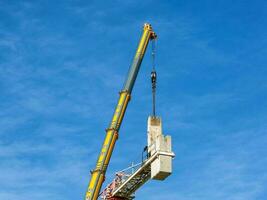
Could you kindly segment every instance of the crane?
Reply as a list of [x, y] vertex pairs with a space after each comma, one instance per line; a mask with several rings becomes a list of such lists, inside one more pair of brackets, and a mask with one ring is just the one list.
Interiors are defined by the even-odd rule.
[[106, 130], [106, 136], [99, 155], [97, 161], [95, 168], [91, 173], [91, 177], [85, 197], [85, 200], [97, 200], [98, 196], [99, 196], [100, 190], [105, 179], [105, 175], [116, 141], [118, 138], [118, 134], [126, 109], [131, 97], [131, 93], [139, 70], [149, 41], [154, 40], [158, 37], [153, 30], [151, 24], [145, 23], [143, 27], [143, 32], [141, 37], [134, 57], [126, 80], [124, 84], [123, 88], [119, 94], [119, 99], [109, 126]]

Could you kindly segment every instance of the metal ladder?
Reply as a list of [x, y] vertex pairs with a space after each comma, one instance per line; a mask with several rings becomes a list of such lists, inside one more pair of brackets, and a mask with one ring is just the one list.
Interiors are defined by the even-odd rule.
[[112, 192], [112, 197], [117, 198], [115, 197], [121, 198], [126, 200], [130, 200], [134, 199], [133, 193], [139, 188], [146, 182], [150, 179], [151, 173], [151, 164], [157, 157], [161, 155], [165, 155], [174, 157], [174, 153], [164, 152], [157, 151], [150, 157], [145, 161], [143, 163], [137, 170], [124, 181]]

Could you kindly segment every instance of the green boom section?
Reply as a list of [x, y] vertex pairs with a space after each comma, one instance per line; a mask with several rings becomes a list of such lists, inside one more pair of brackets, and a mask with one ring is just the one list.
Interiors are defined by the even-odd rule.
[[91, 177], [85, 197], [85, 200], [97, 200], [100, 190], [105, 179], [105, 175], [116, 141], [118, 137], [118, 133], [126, 110], [136, 78], [144, 56], [148, 43], [151, 39], [155, 39], [156, 35], [153, 31], [151, 25], [146, 23], [144, 26], [142, 35], [135, 55], [131, 66], [129, 70], [128, 75], [123, 88], [120, 94], [118, 102], [110, 124], [108, 129], [106, 129], [106, 136], [94, 170], [91, 173]]

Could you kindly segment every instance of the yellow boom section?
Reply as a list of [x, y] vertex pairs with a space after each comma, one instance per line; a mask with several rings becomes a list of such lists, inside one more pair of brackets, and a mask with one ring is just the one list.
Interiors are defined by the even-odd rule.
[[130, 99], [132, 89], [135, 81], [143, 58], [149, 41], [156, 38], [156, 34], [154, 33], [150, 24], [144, 24], [143, 32], [135, 55], [122, 91], [120, 92], [120, 96], [118, 101], [117, 106], [113, 115], [112, 120], [109, 126], [106, 130], [106, 136], [99, 156], [96, 165], [95, 169], [91, 173], [91, 179], [89, 183], [85, 198], [85, 200], [97, 200], [102, 185], [105, 179], [105, 175], [116, 141], [118, 137], [118, 132], [124, 116], [128, 103]]

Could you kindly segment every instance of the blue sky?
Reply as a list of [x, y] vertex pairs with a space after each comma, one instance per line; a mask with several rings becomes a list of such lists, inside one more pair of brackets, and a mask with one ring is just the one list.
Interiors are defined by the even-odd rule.
[[[173, 149], [176, 154], [173, 167], [173, 174], [164, 182], [151, 181], [137, 192], [137, 199], [148, 200], [172, 199], [177, 200], [267, 200], [267, 127], [266, 123], [267, 117], [267, 67], [267, 1], [214, 1], [210, 0], [196, 1], [17, 1], [1, 1], [0, 3], [0, 172], [0, 200], [18, 199], [23, 200], [64, 200], [83, 199], [89, 179], [89, 170], [93, 168], [112, 114], [129, 66], [135, 51], [143, 23], [150, 21], [158, 35], [156, 60], [158, 75], [157, 112], [163, 119], [164, 132], [173, 136]], [[108, 171], [106, 184], [112, 179], [113, 173], [126, 167], [133, 161], [139, 161], [142, 150], [146, 143], [146, 122], [151, 109], [150, 77], [151, 65], [151, 52], [149, 47], [137, 80]]]

